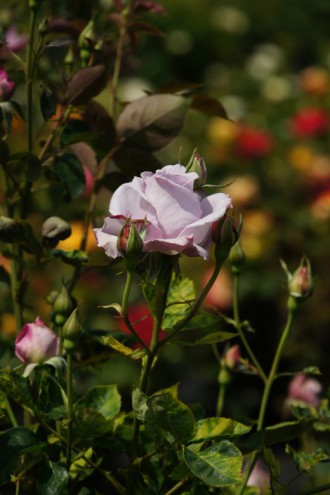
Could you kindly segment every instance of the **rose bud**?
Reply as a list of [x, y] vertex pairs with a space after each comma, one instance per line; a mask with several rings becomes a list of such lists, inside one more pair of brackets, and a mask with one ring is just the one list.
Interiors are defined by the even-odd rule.
[[197, 189], [204, 185], [206, 182], [207, 173], [205, 161], [204, 160], [195, 149], [188, 163], [185, 168], [186, 168], [186, 172], [193, 172], [197, 173], [198, 177], [195, 181], [194, 184], [194, 189]]
[[303, 402], [312, 406], [317, 408], [320, 403], [319, 395], [322, 390], [322, 385], [316, 380], [305, 375], [306, 374], [298, 373], [290, 382], [288, 388], [288, 398], [292, 400]]
[[288, 278], [288, 288], [290, 296], [300, 299], [306, 299], [312, 295], [313, 289], [313, 279], [309, 260], [305, 257], [303, 257], [299, 266], [296, 271], [292, 275], [288, 270], [286, 264], [281, 260], [282, 267], [286, 273]]
[[66, 287], [63, 285], [62, 289], [57, 295], [53, 303], [53, 321], [58, 325], [62, 325], [66, 320], [73, 310], [74, 308], [74, 303], [68, 292]]
[[64, 324], [62, 329], [63, 345], [64, 349], [68, 352], [72, 352], [75, 348], [78, 340], [81, 334], [82, 329], [78, 315], [78, 308], [76, 308], [71, 314], [68, 318]]
[[52, 330], [45, 325], [41, 319], [36, 318], [35, 322], [26, 324], [19, 333], [15, 341], [15, 353], [18, 358], [19, 359], [26, 364], [41, 364], [58, 354], [59, 346], [59, 338]]
[[122, 255], [125, 258], [127, 269], [133, 271], [138, 263], [140, 256], [143, 250], [143, 241], [134, 224], [128, 221], [123, 227], [120, 232], [118, 236], [117, 245], [118, 250]]
[[236, 370], [240, 363], [241, 354], [240, 353], [240, 348], [239, 344], [236, 344], [228, 349], [225, 354], [224, 357], [224, 363], [226, 367], [232, 370]]
[[8, 75], [5, 69], [1, 68], [0, 69], [0, 102], [4, 102], [10, 100], [11, 97], [14, 91], [16, 85], [13, 81], [9, 79]]
[[231, 248], [229, 256], [229, 261], [231, 265], [232, 271], [235, 274], [239, 273], [245, 261], [246, 257], [246, 256], [241, 246], [239, 241]]
[[41, 228], [41, 232], [43, 237], [43, 242], [45, 246], [50, 247], [55, 247], [60, 240], [64, 240], [71, 236], [71, 228], [69, 224], [64, 220], [58, 217], [53, 216], [47, 219], [43, 224]]
[[238, 227], [235, 226], [233, 219], [226, 215], [217, 222], [213, 224], [212, 229], [212, 239], [215, 244], [215, 255], [216, 259], [223, 259], [223, 261], [227, 258], [230, 252], [231, 248], [235, 245], [239, 238], [241, 233], [242, 225], [241, 218]]

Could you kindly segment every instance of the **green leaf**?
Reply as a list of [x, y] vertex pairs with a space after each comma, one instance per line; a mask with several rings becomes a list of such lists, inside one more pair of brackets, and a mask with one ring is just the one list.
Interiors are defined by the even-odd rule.
[[3, 101], [5, 102], [0, 102], [0, 123], [4, 123], [5, 134], [7, 135], [10, 133], [11, 129], [12, 121], [14, 113], [14, 110], [12, 104], [8, 101]]
[[35, 454], [40, 454], [45, 447], [45, 443], [41, 443], [40, 441], [32, 431], [23, 427], [17, 427], [0, 433], [0, 449], [1, 453], [0, 462], [0, 485], [1, 485], [8, 481], [13, 470], [20, 455], [26, 453], [30, 450], [35, 448]]
[[195, 295], [194, 284], [189, 278], [181, 276], [176, 278], [173, 276], [169, 289], [166, 307], [162, 324], [162, 329], [165, 331], [171, 331], [188, 315], [195, 300]]
[[120, 115], [117, 124], [118, 133], [122, 138], [126, 146], [140, 148], [151, 151], [159, 150], [169, 144], [178, 134], [182, 128], [189, 103], [184, 97], [167, 94], [160, 94], [143, 97], [128, 104]]
[[80, 196], [84, 190], [85, 184], [85, 177], [83, 169], [81, 163], [75, 155], [69, 153], [65, 153], [56, 157], [52, 166], [52, 169], [55, 174], [62, 183], [65, 189], [65, 197], [70, 201]]
[[88, 256], [84, 251], [78, 250], [74, 250], [66, 251], [59, 249], [53, 249], [51, 252], [51, 256], [61, 258], [61, 260], [65, 263], [73, 266], [78, 267], [87, 262], [88, 260]]
[[176, 399], [169, 393], [159, 394], [153, 396], [148, 399], [147, 404], [153, 421], [163, 429], [169, 432], [180, 442], [184, 442], [190, 439], [194, 433], [195, 427], [195, 422], [193, 414], [187, 405]]
[[82, 481], [93, 473], [94, 469], [84, 458], [90, 459], [91, 461], [93, 454], [93, 450], [94, 449], [90, 448], [80, 454], [85, 457], [80, 457], [72, 462], [69, 473], [71, 479]]
[[132, 398], [132, 407], [136, 415], [139, 420], [144, 421], [145, 415], [148, 409], [147, 400], [148, 402], [148, 396], [137, 387], [133, 385]]
[[89, 446], [91, 441], [98, 437], [102, 436], [108, 432], [112, 429], [112, 424], [111, 420], [106, 420], [102, 414], [95, 409], [85, 408], [79, 408], [74, 411], [73, 432], [74, 438], [81, 443]]
[[214, 332], [203, 336], [195, 340], [191, 340], [191, 337], [186, 339], [182, 339], [182, 333], [179, 338], [174, 338], [172, 342], [180, 345], [193, 347], [201, 345], [207, 345], [219, 343], [224, 342], [233, 338], [238, 335], [233, 333], [227, 332]]
[[277, 424], [273, 426], [265, 428], [264, 430], [257, 432], [251, 434], [248, 439], [239, 444], [241, 449], [248, 450], [259, 450], [266, 447], [281, 443], [285, 443], [298, 437], [309, 428], [311, 423], [299, 421], [291, 421]]
[[102, 339], [105, 345], [110, 347], [121, 354], [125, 356], [131, 356], [133, 352], [133, 350], [129, 347], [123, 344], [112, 336], [110, 335], [108, 336], [102, 338]]
[[41, 95], [40, 100], [40, 107], [42, 115], [45, 121], [48, 121], [56, 112], [57, 100], [53, 93], [50, 91], [46, 89], [44, 89]]
[[28, 181], [32, 182], [36, 180], [40, 177], [41, 171], [41, 163], [37, 156], [30, 152], [19, 152], [11, 155], [8, 163], [11, 173], [15, 175], [15, 178], [21, 181]]
[[297, 451], [290, 446], [291, 445], [286, 445], [285, 452], [291, 455], [299, 471], [303, 471], [307, 472], [314, 466], [320, 462], [330, 462], [330, 456], [328, 452], [324, 449], [320, 448], [315, 451], [311, 453], [302, 451]]
[[11, 369], [6, 368], [0, 370], [0, 390], [2, 391], [16, 402], [32, 411], [34, 407], [34, 402], [31, 396], [29, 386], [29, 381]]
[[38, 493], [41, 495], [65, 495], [69, 492], [66, 489], [69, 479], [68, 471], [62, 466], [51, 461], [46, 462], [39, 465], [38, 482]]
[[183, 448], [184, 459], [191, 472], [209, 486], [218, 487], [223, 487], [242, 482], [241, 474], [242, 460], [242, 455], [235, 445], [225, 440], [201, 451], [194, 451], [187, 447]]
[[190, 439], [190, 442], [198, 442], [210, 440], [220, 437], [225, 436], [236, 436], [243, 435], [247, 433], [251, 430], [251, 427], [238, 422], [228, 418], [215, 417], [199, 420], [196, 424], [196, 432], [193, 438]]
[[120, 412], [121, 404], [121, 397], [119, 393], [116, 385], [100, 385], [92, 388], [82, 397], [75, 403], [75, 408], [89, 408], [94, 409], [100, 413], [104, 418], [108, 420], [112, 419]]

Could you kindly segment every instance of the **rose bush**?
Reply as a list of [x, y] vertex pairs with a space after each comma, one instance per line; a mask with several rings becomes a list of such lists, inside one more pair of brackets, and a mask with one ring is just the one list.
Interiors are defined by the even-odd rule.
[[184, 165], [167, 165], [154, 173], [146, 172], [142, 173], [140, 177], [136, 177], [129, 183], [124, 184], [116, 190], [111, 199], [109, 208], [110, 214], [106, 219], [102, 228], [94, 229], [98, 245], [104, 248], [107, 255], [113, 258], [120, 256], [117, 245], [118, 235], [127, 221], [133, 222], [143, 240], [143, 252], [150, 252], [155, 251], [171, 255], [181, 253], [191, 256], [201, 256], [207, 260], [211, 236], [212, 224], [222, 218], [225, 214], [227, 209], [232, 206], [230, 197], [223, 193], [217, 193], [206, 197], [203, 192], [194, 190], [194, 182], [198, 177], [196, 172], [186, 172]]

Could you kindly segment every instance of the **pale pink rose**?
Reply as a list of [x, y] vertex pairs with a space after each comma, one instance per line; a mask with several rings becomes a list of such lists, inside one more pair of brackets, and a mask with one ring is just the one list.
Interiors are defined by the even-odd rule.
[[14, 26], [10, 26], [12, 27], [9, 27], [5, 34], [6, 42], [8, 48], [13, 52], [18, 52], [24, 48], [28, 42], [29, 38], [27, 34], [19, 34], [17, 30]]
[[52, 330], [45, 325], [41, 319], [36, 318], [35, 322], [26, 324], [19, 333], [15, 341], [15, 354], [24, 364], [41, 364], [58, 354], [59, 348], [59, 338]]
[[8, 101], [11, 97], [14, 91], [16, 85], [13, 81], [9, 79], [8, 75], [5, 69], [1, 68], [0, 69], [0, 102]]
[[307, 376], [307, 375], [300, 373], [295, 376], [290, 382], [288, 388], [288, 395], [289, 399], [303, 402], [310, 405], [314, 407], [318, 407], [320, 400], [319, 395], [322, 390], [322, 385], [316, 380]]
[[134, 177], [132, 182], [121, 185], [114, 193], [110, 202], [110, 215], [106, 219], [102, 228], [94, 229], [98, 245], [104, 248], [107, 255], [113, 258], [120, 256], [117, 246], [117, 238], [124, 224], [129, 220], [134, 223], [143, 240], [143, 252], [159, 252], [171, 255], [181, 253], [191, 256], [201, 256], [206, 260], [211, 240], [212, 224], [222, 218], [231, 206], [231, 199], [227, 194], [217, 193], [207, 197], [200, 191], [194, 190], [194, 182], [199, 176], [194, 172], [186, 172], [185, 167], [178, 164], [166, 166], [155, 173], [147, 172], [142, 173], [140, 177]]

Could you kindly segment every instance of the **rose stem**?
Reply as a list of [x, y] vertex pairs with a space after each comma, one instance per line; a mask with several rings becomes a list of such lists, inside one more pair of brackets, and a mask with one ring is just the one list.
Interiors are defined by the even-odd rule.
[[[298, 310], [298, 304], [296, 300], [293, 296], [289, 296], [288, 303], [288, 316], [287, 321], [279, 342], [265, 386], [261, 403], [257, 426], [257, 431], [260, 431], [263, 427], [266, 409], [272, 385], [274, 381], [283, 349], [286, 343], [292, 327], [293, 322]], [[249, 465], [245, 473], [242, 487], [239, 495], [242, 495], [246, 487], [249, 478], [258, 456], [259, 452], [257, 450], [252, 453]]]
[[239, 312], [239, 301], [238, 297], [239, 289], [239, 277], [240, 273], [235, 271], [234, 274], [234, 280], [233, 303], [233, 309], [235, 324], [236, 329], [243, 344], [251, 360], [257, 369], [259, 374], [265, 384], [267, 381], [267, 377], [255, 355], [251, 348], [247, 339], [246, 338], [241, 324]]
[[71, 463], [72, 441], [72, 429], [73, 407], [73, 392], [72, 369], [72, 351], [67, 351], [67, 440], [66, 463], [66, 467], [69, 472]]

